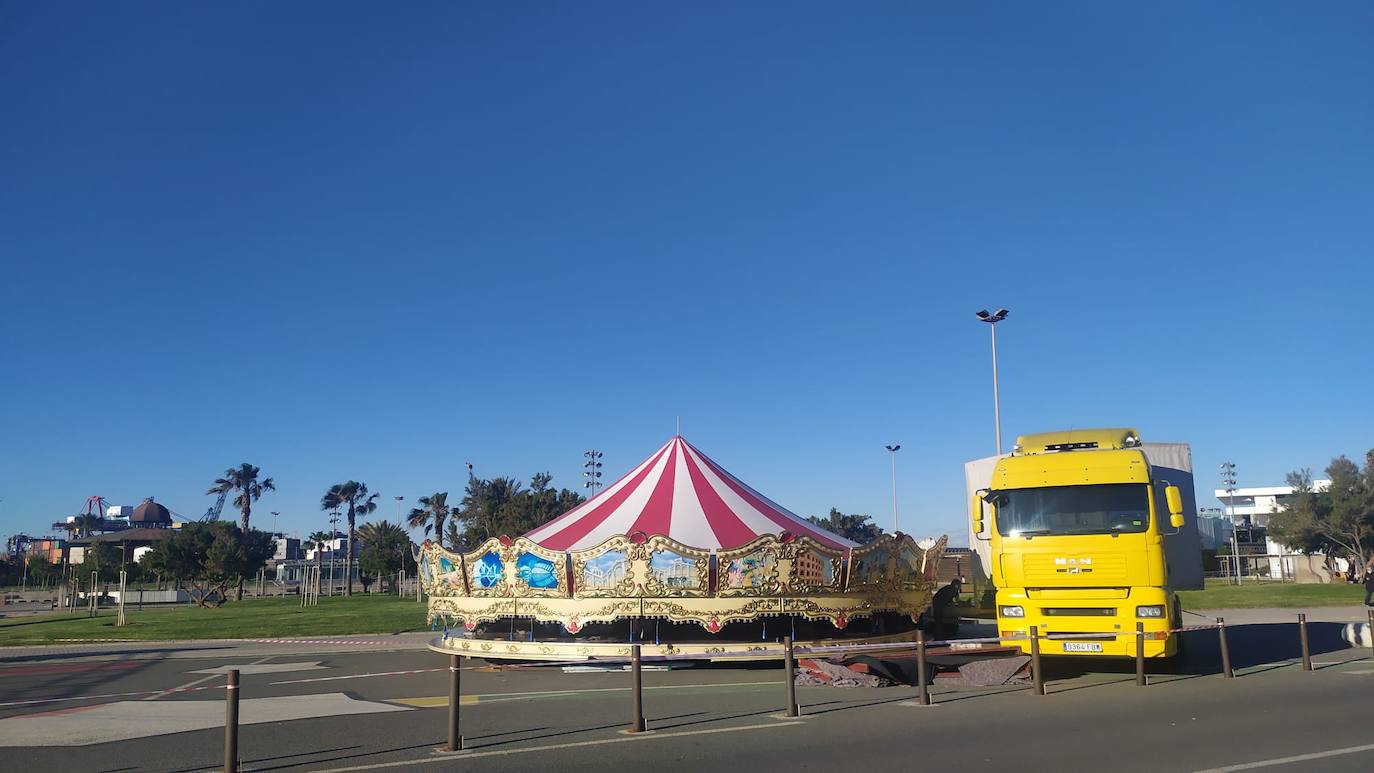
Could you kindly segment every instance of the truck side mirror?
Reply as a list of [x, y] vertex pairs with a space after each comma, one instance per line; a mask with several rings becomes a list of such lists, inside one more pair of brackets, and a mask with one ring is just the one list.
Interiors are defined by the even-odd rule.
[[971, 519], [974, 535], [981, 535], [984, 529], [983, 504], [983, 499], [982, 497], [986, 490], [981, 490], [974, 494], [971, 500]]
[[1171, 485], [1165, 487], [1165, 496], [1170, 517], [1170, 524], [1174, 529], [1182, 528], [1184, 524], [1183, 507], [1181, 492], [1177, 486]]

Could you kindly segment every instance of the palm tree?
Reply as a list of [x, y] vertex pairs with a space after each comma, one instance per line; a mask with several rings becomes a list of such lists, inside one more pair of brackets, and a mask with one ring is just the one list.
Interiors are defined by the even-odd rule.
[[428, 496], [418, 498], [419, 507], [412, 509], [409, 514], [408, 525], [412, 528], [423, 528], [426, 537], [433, 533], [438, 546], [443, 547], [444, 524], [451, 514], [451, 509], [446, 505], [448, 492], [438, 492]]
[[[260, 470], [257, 466], [244, 462], [237, 468], [228, 468], [224, 477], [217, 479], [212, 487], [206, 491], [207, 495], [238, 491], [232, 503], [240, 509], [241, 516], [240, 520], [241, 538], [246, 539], [248, 535], [252, 502], [257, 501], [265, 491], [275, 491], [274, 481], [270, 478], [258, 480]], [[244, 579], [240, 578], [236, 591], [236, 601], [242, 601]]]
[[102, 519], [98, 514], [91, 513], [77, 515], [69, 525], [69, 529], [73, 529], [79, 532], [80, 536], [84, 538], [91, 536], [92, 532], [100, 527], [102, 523]]
[[260, 471], [258, 467], [245, 462], [238, 468], [228, 468], [224, 477], [217, 479], [212, 487], [207, 491], [207, 495], [238, 491], [233, 503], [241, 512], [240, 527], [244, 536], [248, 534], [252, 502], [257, 501], [265, 491], [275, 491], [274, 479], [268, 478], [258, 481]]
[[307, 543], [316, 553], [316, 560], [317, 573], [322, 569], [322, 552], [325, 547], [333, 537], [330, 533], [322, 531], [316, 531], [307, 537]]
[[327, 511], [347, 505], [348, 537], [348, 546], [345, 557], [346, 595], [351, 597], [353, 588], [352, 579], [352, 558], [356, 537], [356, 518], [360, 515], [365, 516], [375, 511], [377, 507], [376, 501], [378, 494], [374, 493], [370, 494], [367, 486], [363, 483], [350, 480], [344, 483], [332, 486], [321, 499], [321, 509]]

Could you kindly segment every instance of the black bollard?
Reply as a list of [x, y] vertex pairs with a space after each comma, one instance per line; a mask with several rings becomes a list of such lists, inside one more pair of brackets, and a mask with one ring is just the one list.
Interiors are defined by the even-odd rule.
[[1137, 686], [1146, 686], [1144, 647], [1144, 636], [1143, 623], [1137, 621], [1136, 626], [1136, 682]]
[[784, 646], [784, 664], [786, 688], [786, 707], [785, 716], [790, 717], [799, 717], [799, 711], [795, 690], [795, 660], [792, 636], [787, 636], [783, 638]]
[[461, 671], [459, 655], [450, 655], [450, 675], [448, 739], [445, 751], [452, 752], [460, 751], [465, 747], [460, 731]]
[[1226, 630], [1224, 622], [1224, 618], [1218, 617], [1217, 622], [1219, 637], [1219, 644], [1224, 677], [1229, 679], [1234, 677], [1226, 635]]
[[926, 659], [926, 645], [924, 632], [918, 630], [916, 634], [917, 649], [916, 654], [918, 685], [921, 705], [926, 706], [932, 705], [929, 693], [928, 675]]
[[1299, 614], [1298, 619], [1303, 667], [1303, 671], [1313, 671], [1308, 636], [1306, 614]]
[[1030, 629], [1031, 655], [1031, 661], [1033, 684], [1035, 694], [1040, 695], [1045, 695], [1045, 690], [1040, 658], [1040, 653], [1038, 627], [1033, 625]]
[[240, 670], [233, 669], [228, 672], [226, 687], [226, 716], [224, 758], [224, 773], [237, 773], [238, 769], [239, 692], [239, 682]]
[[633, 733], [642, 732], [646, 729], [642, 704], [641, 645], [635, 644], [631, 648], [632, 700], [632, 723], [628, 731]]

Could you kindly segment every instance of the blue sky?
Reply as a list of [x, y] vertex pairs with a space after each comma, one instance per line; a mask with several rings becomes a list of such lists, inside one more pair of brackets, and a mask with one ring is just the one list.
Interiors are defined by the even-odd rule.
[[1193, 442], [1200, 491], [1213, 489], [1217, 462], [1235, 459], [1242, 485], [1278, 483], [1285, 472], [1374, 447], [1368, 302], [1374, 197], [1374, 8], [1367, 3], [885, 4], [407, 3], [245, 3], [0, 5], [0, 105], [0, 532], [41, 531], [95, 494], [130, 505], [149, 495], [190, 517], [211, 504], [203, 491], [226, 467], [251, 460], [279, 484], [256, 512], [302, 534], [324, 525], [317, 501], [332, 482], [361, 479], [390, 499], [461, 488], [468, 460], [484, 476], [552, 471], [558, 484], [577, 485], [582, 449], [602, 447], [612, 478], [666, 441], [680, 415], [684, 435], [736, 474], [802, 515], [837, 507], [889, 519], [887, 442], [902, 442], [897, 475], [905, 530], [964, 533], [962, 462], [993, 450], [988, 331], [972, 312], [1006, 305], [1013, 313], [1000, 329], [1004, 434], [1104, 425], [1136, 425], [1147, 439]]

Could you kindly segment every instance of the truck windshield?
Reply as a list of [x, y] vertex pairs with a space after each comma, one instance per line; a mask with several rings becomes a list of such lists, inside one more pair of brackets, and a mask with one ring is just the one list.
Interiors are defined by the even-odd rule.
[[996, 525], [1001, 536], [1077, 535], [1082, 534], [1132, 533], [1145, 532], [1149, 525], [1147, 484], [1107, 484], [1000, 490], [996, 492]]

